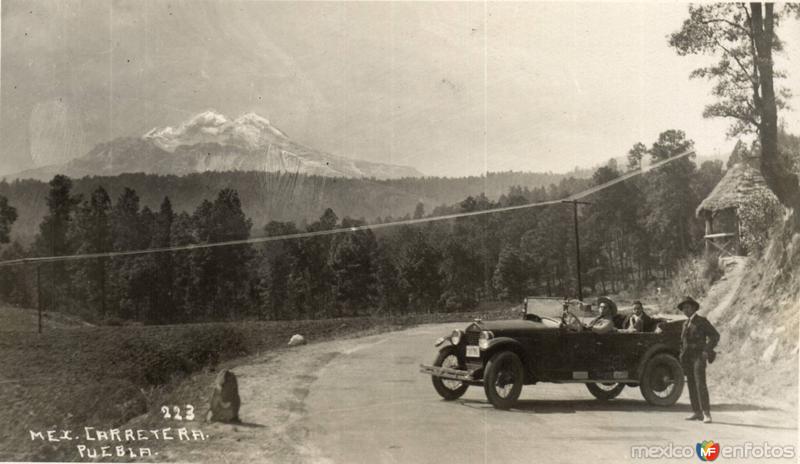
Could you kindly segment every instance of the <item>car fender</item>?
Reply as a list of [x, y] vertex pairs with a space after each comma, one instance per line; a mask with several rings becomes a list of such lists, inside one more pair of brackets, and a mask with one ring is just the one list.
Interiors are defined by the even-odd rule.
[[512, 351], [516, 351], [519, 350], [520, 354], [524, 355], [522, 344], [517, 340], [513, 338], [509, 337], [504, 337], [500, 336], [489, 340], [487, 348], [483, 351], [487, 352], [491, 352], [502, 346], [506, 347], [510, 346]]
[[503, 350], [511, 351], [517, 354], [524, 365], [528, 365], [527, 355], [521, 343], [516, 339], [509, 337], [504, 337], [500, 337], [492, 338], [489, 342], [487, 347], [484, 351], [486, 360], [490, 359], [492, 355], [498, 351]]
[[661, 353], [667, 353], [674, 356], [677, 360], [679, 358], [679, 354], [673, 347], [666, 343], [656, 343], [645, 352], [640, 359], [636, 371], [636, 379], [640, 378], [648, 361], [655, 355]]
[[435, 341], [434, 345], [435, 347], [440, 349], [440, 350], [446, 347], [447, 346], [454, 346], [450, 338], [451, 337], [441, 337]]

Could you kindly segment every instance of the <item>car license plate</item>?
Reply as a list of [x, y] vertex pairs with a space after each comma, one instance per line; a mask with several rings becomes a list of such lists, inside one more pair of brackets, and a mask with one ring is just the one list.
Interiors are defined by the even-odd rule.
[[478, 346], [467, 346], [466, 349], [466, 355], [467, 357], [478, 358], [480, 357], [480, 353], [479, 348]]

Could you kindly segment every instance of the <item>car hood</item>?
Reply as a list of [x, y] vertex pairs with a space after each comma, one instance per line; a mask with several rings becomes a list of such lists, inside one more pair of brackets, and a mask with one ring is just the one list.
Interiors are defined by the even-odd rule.
[[480, 321], [476, 321], [467, 327], [467, 331], [478, 331], [485, 330], [492, 331], [497, 336], [509, 332], [524, 332], [531, 331], [552, 330], [557, 329], [557, 322], [551, 319], [552, 323], [518, 319], [516, 320]]

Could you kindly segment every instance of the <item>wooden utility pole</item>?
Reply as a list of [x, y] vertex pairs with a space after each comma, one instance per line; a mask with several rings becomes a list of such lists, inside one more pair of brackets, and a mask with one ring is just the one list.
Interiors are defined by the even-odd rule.
[[41, 334], [42, 332], [42, 303], [41, 280], [40, 272], [41, 266], [40, 264], [36, 266], [37, 280], [37, 296], [38, 318], [38, 333]]
[[576, 251], [576, 263], [577, 285], [577, 292], [578, 300], [583, 301], [582, 288], [580, 249], [578, 222], [578, 205], [590, 205], [591, 203], [587, 202], [583, 202], [576, 200], [563, 200], [562, 203], [569, 203], [573, 205], [574, 219], [574, 227]]

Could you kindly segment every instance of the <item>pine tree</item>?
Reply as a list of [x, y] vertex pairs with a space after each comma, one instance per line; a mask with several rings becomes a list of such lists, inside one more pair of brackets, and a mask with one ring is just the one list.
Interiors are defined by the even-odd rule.
[[[111, 226], [110, 221], [111, 201], [104, 187], [100, 186], [92, 192], [89, 200], [83, 202], [77, 209], [76, 217], [71, 226], [71, 235], [76, 245], [78, 254], [90, 254], [107, 252], [111, 250]], [[104, 319], [107, 311], [106, 283], [107, 279], [107, 258], [95, 258], [97, 259], [79, 261], [69, 264], [72, 276], [72, 286], [78, 294], [77, 298], [79, 304], [88, 306], [92, 313]]]
[[449, 311], [473, 309], [477, 304], [480, 291], [483, 284], [483, 264], [479, 255], [473, 250], [466, 247], [459, 239], [455, 237], [447, 241], [444, 249], [441, 270], [443, 285], [443, 293], [442, 297], [445, 308]]
[[420, 202], [417, 203], [413, 216], [414, 219], [419, 219], [424, 217], [425, 215], [425, 207], [424, 203], [420, 201]]
[[[70, 223], [73, 219], [76, 206], [81, 203], [81, 197], [71, 195], [72, 182], [67, 176], [57, 175], [49, 183], [50, 188], [47, 198], [48, 213], [40, 225], [40, 231], [34, 243], [34, 249], [39, 256], [56, 256], [67, 255], [74, 251], [74, 247], [69, 238]], [[45, 309], [63, 308], [63, 302], [69, 299], [68, 291], [69, 287], [69, 276], [65, 262], [54, 262], [42, 266], [42, 280], [41, 291], [43, 299], [41, 306]]]
[[378, 299], [378, 309], [382, 314], [392, 315], [398, 312], [402, 313], [406, 313], [408, 309], [408, 296], [404, 291], [401, 285], [399, 271], [389, 250], [386, 245], [379, 245], [375, 263], [376, 269], [376, 280]]
[[507, 245], [501, 252], [494, 275], [495, 285], [499, 292], [499, 296], [506, 301], [520, 302], [526, 296], [527, 290], [527, 276], [523, 265], [523, 261], [520, 256], [520, 251], [515, 247], [511, 245]]
[[[117, 316], [125, 319], [140, 320], [144, 318], [144, 309], [146, 296], [146, 282], [142, 281], [145, 271], [142, 267], [142, 262], [145, 258], [137, 256], [115, 257], [111, 266], [113, 270], [110, 284], [112, 296], [113, 311]], [[111, 219], [114, 251], [128, 251], [146, 248], [149, 243], [149, 235], [142, 227], [139, 204], [139, 198], [136, 192], [129, 188], [125, 188], [112, 209]]]
[[[174, 271], [171, 287], [171, 297], [175, 308], [171, 313], [173, 320], [181, 322], [197, 322], [201, 315], [193, 304], [196, 291], [195, 283], [197, 278], [194, 264], [195, 259], [193, 251], [179, 251], [170, 253]], [[170, 231], [170, 246], [184, 246], [197, 243], [195, 224], [191, 216], [184, 211], [175, 216]]]
[[[273, 320], [280, 320], [288, 317], [287, 308], [289, 301], [289, 280], [292, 269], [292, 250], [297, 245], [295, 241], [274, 242], [263, 248], [260, 254], [260, 295], [263, 307], [262, 314]], [[266, 236], [276, 236], [298, 233], [296, 226], [290, 222], [271, 221], [263, 228]]]
[[[376, 298], [376, 282], [374, 261], [377, 248], [377, 243], [371, 230], [349, 232], [337, 240], [331, 254], [330, 264], [335, 279], [336, 297], [338, 316], [342, 316], [341, 309], [350, 309], [355, 316], [369, 309], [373, 304]], [[356, 227], [364, 225], [363, 221], [355, 221], [345, 218], [342, 222], [342, 228]]]
[[[652, 240], [660, 244], [661, 254], [660, 259], [663, 270], [671, 270], [681, 257], [685, 256], [691, 251], [693, 244], [691, 238], [692, 224], [695, 220], [694, 210], [698, 202], [691, 185], [691, 179], [695, 171], [695, 163], [687, 157], [674, 161], [649, 174], [646, 192], [647, 204], [646, 226]], [[693, 141], [686, 139], [682, 130], [668, 130], [660, 134], [650, 151], [653, 161], [660, 161], [693, 148]]]
[[0, 243], [8, 243], [10, 240], [10, 232], [12, 224], [17, 220], [17, 212], [15, 208], [9, 205], [8, 200], [5, 196], [0, 195]]
[[[235, 319], [240, 318], [251, 303], [248, 298], [250, 294], [248, 269], [249, 261], [252, 257], [252, 247], [246, 244], [240, 245], [209, 248], [198, 250], [195, 261], [198, 273], [196, 287], [206, 309], [206, 316], [214, 320]], [[204, 201], [195, 212], [194, 219], [198, 237], [201, 243], [217, 243], [248, 239], [252, 223], [243, 213], [237, 191], [230, 189], [222, 189], [213, 203]]]
[[[153, 289], [154, 297], [150, 308], [151, 312], [149, 320], [156, 323], [178, 322], [178, 315], [175, 310], [175, 304], [173, 300], [174, 266], [173, 256], [170, 251], [153, 254], [152, 259], [155, 264], [154, 270]], [[159, 210], [154, 219], [151, 247], [155, 249], [168, 248], [172, 241], [172, 227], [175, 217], [169, 197], [164, 197]]]
[[[297, 246], [292, 249], [291, 271], [289, 279], [290, 309], [296, 313], [296, 317], [332, 317], [336, 315], [335, 277], [330, 265], [329, 259], [333, 244], [333, 236], [319, 236], [300, 240]], [[307, 227], [308, 232], [326, 231], [336, 229], [339, 219], [332, 209], [327, 208], [319, 219]]]
[[429, 313], [434, 312], [439, 308], [442, 291], [442, 279], [439, 271], [441, 264], [441, 255], [437, 249], [429, 243], [429, 240], [425, 233], [419, 230], [415, 230], [405, 235], [411, 239], [406, 242], [399, 267], [401, 284], [408, 295], [408, 303], [415, 312], [422, 310]]
[[[8, 304], [19, 307], [34, 307], [36, 303], [35, 270], [27, 266], [9, 266], [4, 268], [0, 274], [0, 300]], [[19, 242], [15, 241], [3, 248], [0, 257], [2, 261], [19, 259], [27, 256], [26, 250]]]

